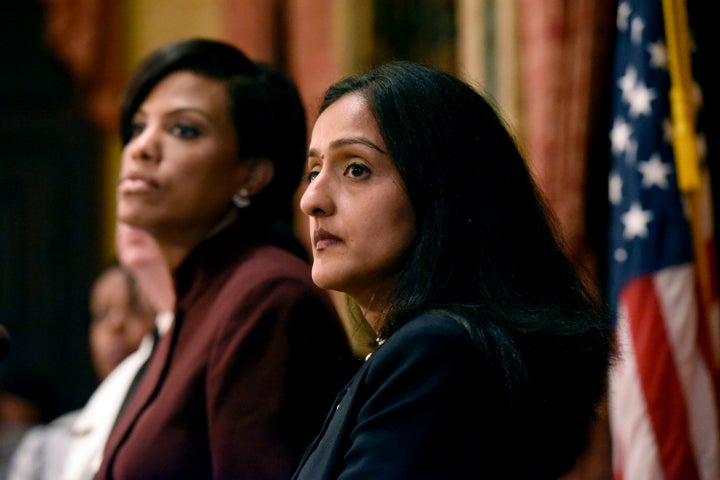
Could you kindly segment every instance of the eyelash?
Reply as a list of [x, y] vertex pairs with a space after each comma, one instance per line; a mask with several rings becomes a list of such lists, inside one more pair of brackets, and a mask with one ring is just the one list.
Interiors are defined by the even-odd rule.
[[133, 122], [131, 125], [131, 133], [132, 137], [136, 137], [137, 136], [144, 130], [145, 126], [145, 124], [140, 122]]
[[[357, 163], [356, 162], [349, 164], [344, 173], [347, 173], [353, 170], [362, 170], [361, 174], [369, 173], [370, 169], [365, 165], [361, 163]], [[358, 176], [353, 176], [353, 178], [359, 178], [359, 174]]]
[[185, 139], [194, 139], [200, 136], [200, 130], [194, 126], [183, 124], [176, 124], [171, 128], [171, 132], [180, 138]]
[[[185, 124], [178, 123], [173, 125], [169, 128], [169, 132], [176, 137], [187, 140], [191, 140], [197, 138], [202, 134], [199, 128]], [[146, 128], [146, 124], [142, 122], [133, 122], [131, 125], [132, 138], [137, 137]]]
[[[370, 173], [370, 169], [365, 165], [361, 163], [353, 162], [346, 167], [343, 173], [344, 176], [353, 170], [361, 170], [357, 176], [353, 175], [352, 178], [356, 179], [365, 174]], [[313, 170], [307, 173], [305, 177], [307, 183], [311, 183], [317, 176], [321, 172]]]

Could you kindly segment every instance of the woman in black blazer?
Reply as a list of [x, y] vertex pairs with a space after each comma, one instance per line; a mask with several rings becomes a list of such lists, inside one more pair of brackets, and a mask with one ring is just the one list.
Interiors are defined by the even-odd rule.
[[321, 287], [346, 293], [355, 301], [378, 336], [378, 347], [340, 396], [294, 477], [299, 480], [342, 479], [462, 479], [466, 478], [555, 479], [570, 469], [584, 448], [597, 406], [604, 394], [612, 349], [609, 314], [603, 302], [591, 294], [565, 255], [542, 198], [513, 139], [487, 100], [460, 80], [436, 70], [409, 62], [394, 62], [333, 85], [326, 94], [312, 134], [308, 156], [308, 182], [300, 208], [309, 216], [314, 260], [312, 278]]

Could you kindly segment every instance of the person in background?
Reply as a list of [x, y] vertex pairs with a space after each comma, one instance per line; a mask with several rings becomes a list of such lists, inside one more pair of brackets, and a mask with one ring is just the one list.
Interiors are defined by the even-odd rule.
[[[159, 312], [172, 310], [172, 288], [167, 270], [157, 247], [150, 236], [142, 240], [143, 231], [132, 234], [119, 225], [116, 237], [116, 250], [119, 261], [106, 268], [95, 281], [91, 289], [89, 308], [90, 312], [89, 339], [92, 365], [101, 383], [83, 408], [64, 414], [48, 424], [35, 427], [27, 432], [12, 457], [8, 473], [7, 480], [78, 480], [91, 478], [99, 465], [102, 448], [127, 391], [131, 379], [142, 361], [132, 360], [138, 356], [140, 343], [153, 342], [153, 326]], [[79, 458], [83, 458], [82, 469], [78, 466]], [[168, 280], [163, 282], [163, 269]], [[91, 450], [96, 456], [91, 460]]]
[[117, 219], [148, 232], [156, 239], [173, 276], [177, 298], [174, 325], [162, 336], [135, 391], [110, 434], [97, 478], [130, 479], [229, 478], [288, 479], [324, 417], [326, 410], [356, 364], [346, 336], [328, 294], [313, 284], [304, 248], [293, 234], [293, 197], [304, 168], [306, 129], [304, 109], [294, 84], [278, 70], [252, 61], [230, 44], [208, 39], [186, 39], [161, 47], [146, 58], [131, 76], [121, 106], [122, 161], [117, 188]]
[[169, 329], [174, 315], [175, 296], [171, 277], [159, 248], [153, 237], [146, 232], [119, 222], [116, 226], [116, 252], [119, 262], [133, 274], [138, 288], [156, 313], [153, 331], [146, 333], [137, 350], [120, 363], [96, 390], [74, 423], [62, 468], [51, 474], [47, 479], [72, 480], [89, 480], [94, 476], [101, 463], [103, 449], [115, 420], [131, 395], [137, 380], [142, 374], [157, 339]]
[[378, 346], [336, 400], [325, 423], [294, 475], [295, 480], [352, 479], [555, 479], [572, 467], [588, 439], [588, 432], [606, 388], [606, 377], [612, 354], [609, 314], [605, 305], [582, 280], [565, 254], [553, 221], [521, 155], [504, 123], [481, 94], [451, 75], [411, 62], [391, 62], [365, 74], [343, 80], [328, 89], [312, 132], [307, 161], [307, 186], [299, 205], [308, 216], [314, 258], [311, 275], [318, 286], [347, 293], [356, 302], [379, 339]]
[[104, 380], [119, 363], [138, 348], [143, 337], [151, 330], [156, 313], [138, 287], [136, 280], [131, 272], [120, 264], [113, 264], [101, 274], [92, 287], [90, 298], [90, 315], [89, 338], [91, 361], [96, 374], [100, 381]]
[[[57, 416], [57, 394], [55, 389], [46, 377], [29, 366], [22, 366], [8, 369], [5, 364], [0, 371], [0, 480], [6, 479], [12, 457], [26, 433], [33, 428], [48, 422]], [[9, 352], [7, 357], [12, 357], [14, 352]]]
[[[8, 404], [12, 408], [14, 397], [0, 387], [0, 478], [5, 478], [7, 466], [10, 458], [26, 429], [18, 426], [16, 422], [11, 421], [13, 415], [5, 413]], [[0, 363], [2, 363], [10, 347], [10, 336], [5, 326], [0, 323]]]

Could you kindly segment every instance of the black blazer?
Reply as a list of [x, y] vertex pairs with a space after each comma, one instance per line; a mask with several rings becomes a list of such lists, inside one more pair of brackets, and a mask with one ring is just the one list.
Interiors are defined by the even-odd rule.
[[499, 461], [492, 444], [500, 439], [503, 421], [492, 406], [497, 388], [483, 373], [491, 368], [485, 356], [472, 341], [468, 332], [458, 321], [436, 314], [425, 314], [405, 324], [373, 353], [339, 396], [319, 435], [307, 451], [293, 479], [300, 480], [343, 479], [432, 479], [511, 478], [501, 474], [493, 476]]

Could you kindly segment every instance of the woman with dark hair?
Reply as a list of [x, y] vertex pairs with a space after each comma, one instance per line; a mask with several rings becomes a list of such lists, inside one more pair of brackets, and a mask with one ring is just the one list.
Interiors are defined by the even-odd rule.
[[586, 444], [589, 429], [606, 388], [606, 376], [612, 353], [608, 310], [582, 281], [565, 254], [547, 208], [511, 135], [490, 104], [466, 83], [435, 69], [407, 62], [393, 62], [335, 84], [326, 93], [311, 138], [307, 165], [309, 182], [301, 200], [301, 209], [309, 216], [314, 261], [311, 275], [318, 286], [347, 293], [357, 304], [378, 336], [378, 346], [339, 396], [321, 432], [306, 453], [295, 479], [454, 479], [469, 478], [556, 479], [571, 468]]
[[344, 369], [353, 358], [343, 329], [328, 295], [312, 283], [302, 244], [292, 235], [293, 197], [303, 170], [306, 135], [304, 110], [295, 86], [278, 70], [254, 62], [232, 46], [214, 40], [192, 39], [172, 43], [150, 54], [134, 73], [126, 90], [121, 113], [122, 160], [117, 189], [117, 220], [149, 232], [157, 241], [174, 279], [177, 300], [173, 326], [160, 338], [139, 383], [110, 434], [97, 478], [131, 479], [228, 478], [278, 479], [289, 477], [322, 421], [325, 412], [347, 377]]

